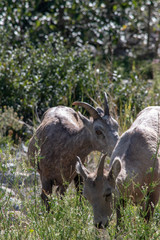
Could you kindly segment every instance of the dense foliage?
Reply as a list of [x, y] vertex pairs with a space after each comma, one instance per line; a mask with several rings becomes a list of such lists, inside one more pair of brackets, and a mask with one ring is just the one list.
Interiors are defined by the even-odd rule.
[[114, 1], [110, 0], [106, 1], [100, 0], [86, 1], [82, 0], [60, 0], [56, 1], [42, 0], [37, 1], [33, 0], [21, 1], [10, 0], [0, 1], [0, 41], [1, 45], [0, 54], [0, 107], [4, 110], [5, 106], [13, 107], [15, 111], [27, 121], [33, 117], [36, 110], [40, 117], [48, 107], [62, 104], [71, 106], [73, 100], [83, 100], [89, 102], [94, 99], [101, 105], [103, 98], [102, 92], [106, 91], [114, 104], [113, 108], [118, 115], [125, 112], [125, 106], [129, 106], [135, 113], [148, 104], [160, 104], [160, 98], [159, 94], [160, 84], [159, 60], [158, 59], [160, 39], [159, 4], [159, 0], [149, 1], [140, 0], [118, 1]]
[[4, 32], [10, 33], [9, 43], [14, 44], [23, 44], [26, 38], [30, 38], [32, 42], [36, 43], [40, 41], [44, 41], [49, 34], [55, 34], [60, 32], [63, 37], [67, 42], [69, 47], [73, 44], [80, 47], [87, 44], [94, 46], [96, 51], [100, 50], [101, 54], [111, 53], [111, 50], [114, 50], [115, 54], [124, 55], [132, 55], [137, 50], [144, 54], [150, 51], [155, 55], [157, 54], [159, 40], [159, 1], [157, 0], [152, 1], [138, 0], [139, 1], [131, 0], [128, 1], [98, 0], [87, 1], [83, 0], [58, 0], [54, 1], [48, 0], [30, 0], [24, 1], [2, 0], [0, 4], [1, 14], [0, 20], [2, 25], [1, 30], [5, 26]]

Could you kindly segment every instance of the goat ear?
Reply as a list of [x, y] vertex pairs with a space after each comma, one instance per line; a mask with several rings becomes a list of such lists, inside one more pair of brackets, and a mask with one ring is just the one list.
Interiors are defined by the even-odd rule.
[[103, 176], [104, 164], [105, 159], [107, 155], [106, 153], [105, 155], [104, 155], [101, 157], [100, 161], [97, 172], [97, 177], [102, 177]]
[[100, 116], [103, 117], [104, 116], [104, 112], [102, 108], [98, 107], [96, 109]]
[[109, 178], [112, 179], [116, 180], [117, 177], [121, 170], [121, 163], [119, 158], [115, 158], [114, 162], [113, 163], [109, 172]]
[[78, 111], [79, 116], [80, 118], [83, 122], [86, 127], [90, 128], [91, 127], [91, 123], [90, 120], [83, 115]]
[[81, 161], [79, 157], [77, 155], [77, 160], [78, 160], [76, 164], [76, 172], [81, 175], [84, 180], [86, 180], [88, 177], [89, 172], [84, 166]]

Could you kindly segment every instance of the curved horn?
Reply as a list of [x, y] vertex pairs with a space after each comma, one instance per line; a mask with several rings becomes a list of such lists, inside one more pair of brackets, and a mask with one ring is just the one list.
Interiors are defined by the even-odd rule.
[[109, 111], [108, 100], [107, 94], [104, 92], [104, 115], [110, 116], [108, 115], [110, 115]]
[[94, 107], [89, 104], [85, 102], [81, 102], [78, 101], [74, 102], [73, 101], [72, 105], [76, 105], [84, 107], [89, 113], [93, 118], [94, 120], [99, 119], [101, 119], [101, 117], [98, 112]]
[[104, 162], [107, 155], [108, 154], [104, 154], [101, 158], [100, 161], [97, 172], [97, 177], [102, 177], [103, 176]]

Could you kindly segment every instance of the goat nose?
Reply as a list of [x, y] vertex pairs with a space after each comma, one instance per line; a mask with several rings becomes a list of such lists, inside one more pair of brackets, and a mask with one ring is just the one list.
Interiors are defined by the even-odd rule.
[[102, 223], [103, 222], [98, 222], [100, 223], [96, 223], [95, 226], [96, 228], [103, 229], [104, 227]]

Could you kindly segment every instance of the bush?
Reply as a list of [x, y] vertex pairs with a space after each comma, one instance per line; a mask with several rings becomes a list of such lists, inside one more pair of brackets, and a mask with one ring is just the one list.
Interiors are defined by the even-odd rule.
[[40, 115], [49, 107], [60, 104], [71, 105], [73, 99], [83, 99], [86, 92], [90, 95], [93, 96], [96, 91], [97, 80], [94, 68], [91, 62], [91, 58], [85, 49], [73, 49], [69, 50], [65, 49], [61, 40], [57, 39], [54, 46], [51, 44], [54, 42], [49, 39], [43, 45], [39, 45], [37, 49], [30, 44], [21, 48], [9, 49], [5, 49], [1, 55], [0, 68], [1, 73], [0, 84], [0, 95], [2, 96], [0, 104], [2, 106], [6, 105], [13, 106], [18, 112], [22, 112], [25, 118], [31, 117], [34, 107], [37, 105]]
[[[132, 59], [126, 60], [129, 64], [127, 68], [123, 62], [118, 62], [117, 58], [111, 62], [112, 68], [97, 62], [89, 52], [86, 47], [80, 48], [73, 48], [67, 49], [64, 45], [65, 41], [61, 36], [51, 36], [42, 44], [38, 43], [37, 47], [33, 46], [29, 40], [26, 41], [24, 46], [13, 48], [3, 44], [0, 53], [0, 70], [1, 74], [0, 81], [0, 106], [12, 106], [17, 113], [24, 117], [24, 120], [28, 122], [33, 118], [36, 108], [40, 117], [47, 108], [59, 105], [71, 106], [72, 102], [76, 100], [80, 100], [90, 102], [92, 98], [102, 106], [103, 98], [103, 91], [107, 91], [112, 101], [117, 104], [117, 114], [124, 113], [125, 109], [125, 105], [131, 105], [130, 109], [136, 113], [149, 103], [154, 101], [154, 93], [158, 88], [158, 84], [152, 88], [153, 82], [149, 82], [138, 67]], [[159, 102], [159, 93], [155, 101]], [[156, 81], [159, 82], [158, 78]]]

